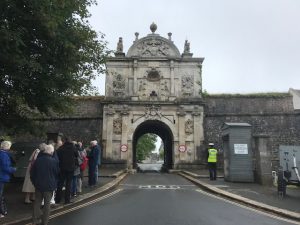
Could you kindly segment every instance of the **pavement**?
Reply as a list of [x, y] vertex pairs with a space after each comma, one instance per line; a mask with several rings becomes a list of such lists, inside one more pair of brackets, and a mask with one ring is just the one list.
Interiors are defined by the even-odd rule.
[[[249, 206], [254, 208], [263, 210], [271, 213], [298, 221], [300, 221], [300, 188], [295, 186], [289, 186], [287, 189], [287, 195], [283, 198], [277, 195], [277, 188], [274, 186], [265, 186], [255, 183], [238, 183], [226, 182], [221, 171], [219, 171], [217, 181], [210, 181], [208, 178], [208, 170], [177, 170], [171, 172], [177, 173], [189, 180], [201, 188], [209, 192]], [[25, 224], [31, 219], [32, 211], [32, 205], [24, 204], [24, 193], [21, 192], [23, 183], [22, 180], [16, 180], [7, 184], [6, 183], [4, 195], [7, 201], [8, 209], [8, 214], [5, 218], [0, 218], [0, 224], [8, 225], [17, 224]], [[99, 181], [96, 187], [91, 188], [87, 186], [87, 177], [84, 178], [83, 185], [83, 192], [77, 197], [73, 198], [74, 204], [75, 204], [81, 201], [87, 201], [94, 196], [103, 194], [113, 189], [125, 178], [127, 174], [125, 170], [111, 169], [100, 169], [100, 174]], [[52, 213], [65, 208], [63, 207], [70, 207], [70, 205], [59, 204], [52, 208]]]
[[273, 185], [271, 186], [263, 186], [257, 183], [243, 183], [227, 182], [224, 180], [223, 171], [218, 171], [218, 176], [216, 181], [209, 180], [208, 174], [208, 170], [183, 170], [178, 173], [203, 189], [209, 192], [226, 198], [234, 201], [240, 203], [247, 205], [256, 209], [260, 209], [264, 211], [272, 213], [283, 217], [292, 219], [300, 222], [300, 186], [287, 186], [287, 193], [285, 197], [279, 196], [277, 192], [277, 187]]

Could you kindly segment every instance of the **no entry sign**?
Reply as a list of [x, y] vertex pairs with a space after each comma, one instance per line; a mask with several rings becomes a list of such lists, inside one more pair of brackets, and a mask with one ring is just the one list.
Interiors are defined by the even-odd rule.
[[128, 146], [126, 144], [122, 144], [120, 148], [121, 152], [126, 152], [128, 150]]
[[186, 150], [186, 145], [179, 145], [178, 151], [179, 150], [181, 152], [185, 152]]

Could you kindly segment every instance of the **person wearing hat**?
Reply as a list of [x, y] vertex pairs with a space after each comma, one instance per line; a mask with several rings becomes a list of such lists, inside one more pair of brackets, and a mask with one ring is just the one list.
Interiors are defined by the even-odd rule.
[[214, 148], [214, 143], [209, 143], [208, 154], [208, 160], [207, 158], [209, 173], [210, 180], [216, 180], [217, 174], [217, 156], [218, 150]]

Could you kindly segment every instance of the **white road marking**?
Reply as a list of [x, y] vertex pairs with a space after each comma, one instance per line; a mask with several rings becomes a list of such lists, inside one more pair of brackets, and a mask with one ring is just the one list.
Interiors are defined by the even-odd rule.
[[[50, 216], [49, 219], [52, 219], [57, 217], [68, 213], [79, 209], [95, 203], [110, 197], [118, 193], [124, 189], [119, 189], [115, 190], [115, 191], [101, 197], [95, 199], [91, 201], [79, 205], [66, 210], [64, 210], [61, 212], [59, 212]], [[32, 223], [27, 223], [29, 224], [25, 224], [28, 225], [32, 225]]]
[[236, 206], [253, 211], [260, 214], [279, 220], [293, 224], [300, 225], [300, 222], [299, 222], [289, 219], [284, 218], [279, 216], [273, 215], [273, 214], [258, 210], [251, 207], [246, 206], [236, 202], [231, 201], [215, 195], [209, 193], [199, 189], [196, 190], [196, 191], [208, 196], [218, 199]]
[[194, 185], [174, 185], [176, 184], [170, 185], [154, 184], [147, 184], [143, 185], [137, 184], [122, 184], [119, 186], [135, 187], [139, 189], [143, 189], [160, 190], [177, 190], [182, 189], [186, 187], [197, 187]]

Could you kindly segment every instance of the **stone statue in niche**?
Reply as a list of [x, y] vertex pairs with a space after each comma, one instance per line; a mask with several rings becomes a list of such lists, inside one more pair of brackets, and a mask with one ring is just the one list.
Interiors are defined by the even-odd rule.
[[113, 78], [113, 95], [116, 96], [123, 96], [125, 93], [125, 78], [122, 77], [121, 74], [118, 74], [116, 73]]
[[194, 80], [192, 75], [186, 75], [182, 77], [182, 91], [183, 95], [187, 96], [191, 96], [193, 94], [194, 88]]
[[194, 127], [193, 122], [191, 119], [188, 119], [185, 123], [185, 133], [188, 134], [192, 134], [193, 132]]
[[123, 53], [123, 42], [122, 37], [119, 37], [119, 40], [117, 44], [117, 53]]
[[122, 119], [120, 118], [116, 118], [118, 119], [114, 119], [113, 122], [113, 133], [117, 134], [121, 134], [122, 132]]
[[153, 39], [151, 40], [147, 40], [143, 42], [137, 46], [138, 52], [139, 50], [139, 55], [146, 57], [157, 57], [161, 56], [165, 57], [165, 56], [169, 55], [169, 47], [162, 41]]

